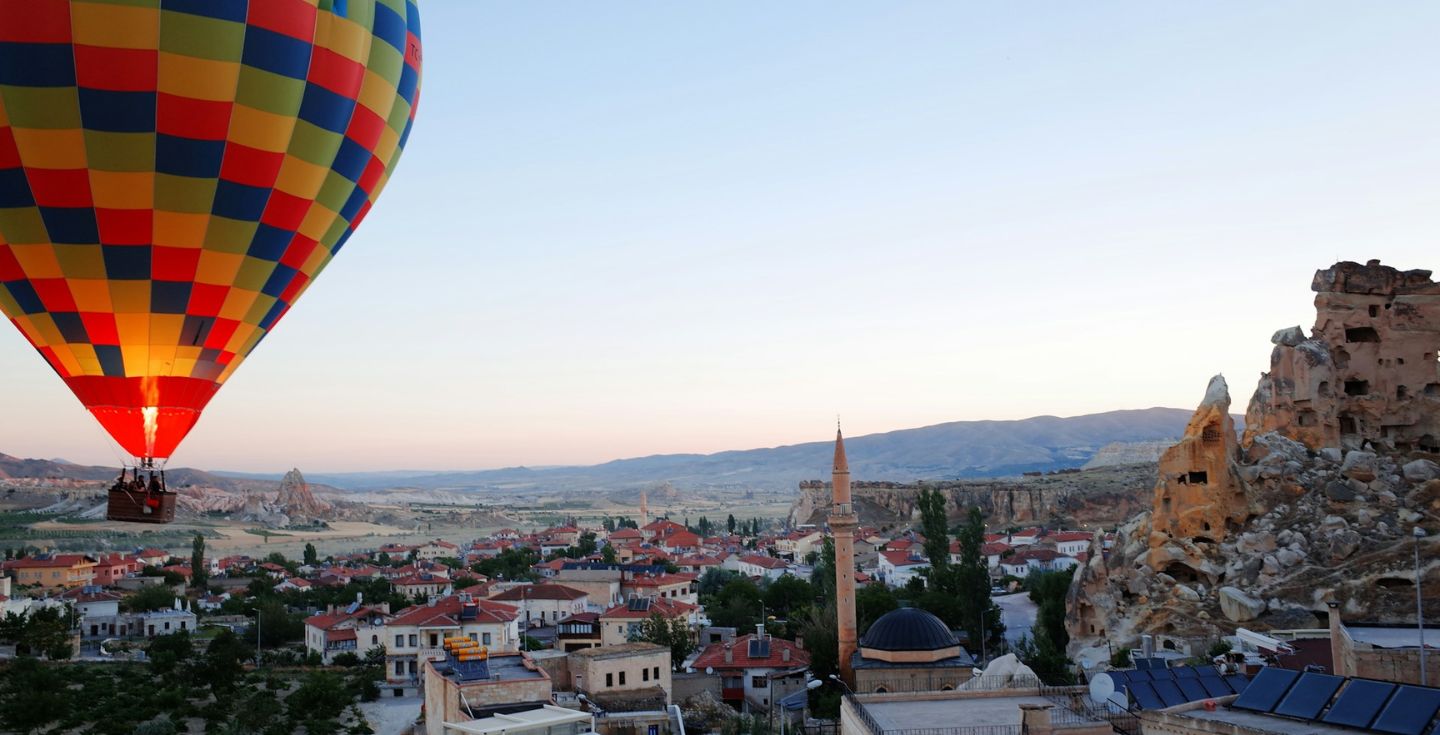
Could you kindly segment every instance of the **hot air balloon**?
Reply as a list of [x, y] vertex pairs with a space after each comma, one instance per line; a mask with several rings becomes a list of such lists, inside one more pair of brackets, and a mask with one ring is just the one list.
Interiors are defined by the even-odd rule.
[[123, 473], [110, 494], [110, 518], [162, 522], [173, 519], [174, 497], [163, 485], [163, 464], [195, 424], [207, 403], [334, 257], [369, 211], [392, 172], [411, 130], [419, 91], [421, 50], [418, 10], [411, 0], [0, 0], [0, 307], [116, 442], [138, 461], [131, 479]]

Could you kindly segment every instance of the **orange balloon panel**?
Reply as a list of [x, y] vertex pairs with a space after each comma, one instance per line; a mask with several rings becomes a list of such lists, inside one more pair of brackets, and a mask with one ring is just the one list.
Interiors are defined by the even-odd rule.
[[321, 272], [364, 218], [392, 172], [412, 128], [419, 89], [421, 58], [418, 9], [409, 0], [0, 0], [0, 311], [4, 312], [120, 445], [136, 457], [170, 457], [215, 393]]

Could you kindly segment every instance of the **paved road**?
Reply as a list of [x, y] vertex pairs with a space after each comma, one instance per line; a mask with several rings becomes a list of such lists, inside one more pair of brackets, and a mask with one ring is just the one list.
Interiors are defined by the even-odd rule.
[[1006, 626], [1005, 640], [1013, 645], [1022, 637], [1029, 637], [1037, 616], [1037, 606], [1030, 599], [1028, 593], [1022, 592], [1000, 596], [992, 598], [1002, 611], [1002, 619]]

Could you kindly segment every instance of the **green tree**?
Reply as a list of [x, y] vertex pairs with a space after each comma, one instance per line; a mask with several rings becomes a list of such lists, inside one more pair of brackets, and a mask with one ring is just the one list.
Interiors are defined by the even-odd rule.
[[303, 637], [304, 625], [300, 616], [292, 614], [288, 611], [283, 603], [277, 600], [268, 600], [260, 604], [258, 611], [258, 622], [260, 629], [260, 638], [262, 646], [274, 646], [299, 640]]
[[810, 583], [796, 576], [786, 573], [769, 584], [764, 592], [764, 599], [768, 609], [778, 615], [788, 615], [791, 611], [812, 605], [815, 597], [815, 590]]
[[591, 531], [587, 531], [579, 535], [575, 549], [578, 557], [586, 557], [595, 552], [597, 547], [597, 537], [595, 533]]
[[959, 559], [950, 571], [950, 580], [941, 588], [950, 591], [959, 604], [959, 624], [967, 633], [972, 641], [982, 641], [982, 631], [987, 644], [1003, 640], [1004, 627], [1000, 610], [990, 597], [990, 582], [987, 559], [981, 554], [986, 528], [979, 508], [971, 506], [958, 535]]
[[857, 626], [859, 633], [863, 635], [874, 621], [883, 615], [898, 608], [899, 603], [893, 592], [885, 584], [867, 584], [856, 591], [856, 606]]
[[311, 543], [307, 542], [304, 548], [303, 555], [303, 563], [308, 566], [312, 566], [318, 563], [318, 553], [315, 546]]
[[715, 595], [733, 579], [739, 576], [734, 572], [716, 567], [711, 567], [700, 576], [697, 582], [697, 594], [703, 598]]
[[316, 671], [308, 674], [297, 689], [286, 700], [286, 709], [291, 719], [318, 720], [332, 720], [341, 715], [352, 698], [342, 678], [337, 674], [326, 671]]
[[17, 652], [22, 651], [31, 655], [44, 655], [52, 660], [68, 659], [73, 651], [71, 646], [73, 622], [73, 612], [67, 608], [45, 606], [28, 611], [22, 618], [17, 641]]
[[176, 595], [166, 584], [145, 586], [122, 599], [122, 605], [127, 611], [140, 612], [171, 608], [175, 603]]
[[208, 567], [205, 560], [205, 542], [202, 534], [197, 533], [192, 540], [192, 551], [190, 563], [191, 569], [191, 584], [198, 589], [204, 589], [208, 581]]
[[682, 617], [667, 619], [658, 613], [651, 613], [641, 624], [633, 640], [647, 642], [670, 648], [672, 668], [677, 670], [693, 649], [688, 626]]
[[806, 649], [811, 653], [810, 669], [817, 679], [824, 680], [830, 675], [838, 673], [838, 636], [835, 603], [828, 602], [822, 607], [811, 607], [800, 612], [796, 617], [799, 623], [797, 629], [803, 636]]
[[836, 564], [833, 537], [827, 535], [823, 542], [819, 556], [812, 569], [811, 583], [817, 597], [833, 602], [835, 598]]
[[1074, 680], [1065, 651], [1069, 641], [1065, 625], [1065, 606], [1072, 575], [1071, 571], [1044, 572], [1036, 570], [1026, 577], [1026, 584], [1031, 600], [1037, 604], [1036, 622], [1033, 631], [1033, 638], [1026, 647], [1019, 647], [1018, 655], [1048, 683], [1057, 684], [1067, 684]]
[[236, 681], [243, 673], [243, 662], [253, 659], [254, 649], [228, 628], [222, 630], [210, 641], [198, 672], [199, 680], [212, 688], [215, 692], [227, 692], [233, 689]]
[[173, 672], [193, 654], [193, 645], [188, 631], [182, 631], [166, 635], [158, 636], [151, 641], [147, 649], [147, 653], [152, 669], [157, 675], [165, 676]]
[[737, 523], [733, 514], [729, 514], [726, 523], [728, 534], [733, 535], [735, 534]]
[[704, 605], [712, 624], [722, 627], [734, 627], [741, 630], [752, 628], [760, 621], [760, 609], [762, 594], [754, 582], [743, 576], [731, 580], [714, 596], [712, 600]]
[[946, 500], [943, 493], [936, 489], [922, 486], [917, 502], [921, 517], [921, 532], [924, 537], [923, 547], [930, 564], [930, 573], [935, 578], [942, 578], [949, 569], [949, 539], [947, 529], [947, 521]]
[[44, 729], [70, 706], [70, 681], [56, 668], [43, 666], [34, 659], [22, 657], [11, 662], [5, 675], [5, 686], [0, 688], [0, 722], [6, 731], [21, 733], [37, 732]]
[[133, 735], [174, 735], [178, 732], [176, 726], [166, 715], [159, 715], [159, 716], [141, 723], [133, 729]]
[[607, 543], [606, 545], [601, 548], [601, 553], [602, 561], [607, 564], [615, 564], [617, 560], [615, 549]]

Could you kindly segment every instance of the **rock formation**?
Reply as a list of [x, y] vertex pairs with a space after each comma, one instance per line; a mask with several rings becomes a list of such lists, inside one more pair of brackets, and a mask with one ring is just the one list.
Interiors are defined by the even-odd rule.
[[[1198, 646], [1241, 625], [1258, 630], [1317, 626], [1333, 600], [1348, 619], [1392, 623], [1413, 623], [1415, 585], [1410, 530], [1418, 524], [1433, 536], [1440, 528], [1440, 387], [1440, 288], [1427, 271], [1399, 271], [1372, 261], [1365, 265], [1342, 262], [1315, 275], [1317, 322], [1309, 336], [1296, 326], [1276, 333], [1270, 371], [1262, 376], [1247, 411], [1245, 436], [1237, 442], [1228, 410], [1230, 399], [1223, 378], [1213, 379], [1182, 440], [1162, 455], [1151, 509], [1123, 525], [1109, 554], [1094, 554], [1072, 586], [1067, 622], [1072, 638], [1072, 655], [1103, 655], [1107, 638], [1115, 647], [1133, 644], [1146, 632], [1177, 647]], [[1440, 559], [1422, 549], [1422, 575], [1440, 573]]]
[[322, 518], [331, 507], [328, 503], [321, 502], [313, 495], [299, 470], [293, 468], [282, 479], [276, 498], [275, 505], [289, 516], [314, 519]]
[[[950, 518], [961, 519], [972, 505], [980, 508], [991, 526], [1039, 524], [1052, 526], [1117, 525], [1150, 505], [1155, 464], [1114, 466], [1090, 470], [1061, 472], [1040, 476], [985, 480], [963, 480], [926, 483], [926, 487], [939, 490], [945, 498]], [[862, 481], [852, 483], [852, 500], [863, 525], [881, 526], [910, 523], [915, 517], [920, 484]], [[812, 480], [800, 483], [800, 494], [790, 510], [791, 524], [822, 523], [830, 502], [830, 483]]]

